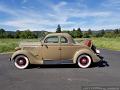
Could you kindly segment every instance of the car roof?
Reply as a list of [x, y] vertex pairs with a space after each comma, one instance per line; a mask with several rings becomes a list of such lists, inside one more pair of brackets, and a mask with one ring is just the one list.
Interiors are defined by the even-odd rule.
[[72, 35], [70, 35], [67, 33], [51, 33], [49, 34], [45, 37], [54, 36], [63, 36], [67, 38], [70, 43], [74, 43], [74, 41], [71, 36]]
[[71, 37], [68, 33], [52, 33], [50, 34], [46, 35], [48, 36], [60, 36]]

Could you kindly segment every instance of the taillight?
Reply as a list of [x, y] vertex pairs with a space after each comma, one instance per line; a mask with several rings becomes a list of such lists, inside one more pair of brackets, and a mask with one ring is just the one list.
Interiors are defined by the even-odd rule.
[[91, 40], [85, 40], [84, 43], [84, 45], [88, 45], [86, 46], [91, 47], [92, 43]]

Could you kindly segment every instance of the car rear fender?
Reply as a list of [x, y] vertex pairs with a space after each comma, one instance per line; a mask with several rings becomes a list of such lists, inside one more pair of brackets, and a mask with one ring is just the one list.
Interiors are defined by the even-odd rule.
[[78, 57], [79, 56], [83, 54], [86, 54], [90, 56], [92, 60], [92, 62], [96, 62], [100, 61], [100, 59], [95, 53], [88, 49], [83, 49], [78, 51], [77, 51], [74, 56], [73, 59], [73, 63], [76, 63], [76, 61]]
[[25, 50], [19, 50], [14, 53], [13, 54], [11, 58], [11, 60], [13, 60], [17, 57], [15, 56], [22, 55], [26, 55], [24, 56], [28, 57], [30, 64], [42, 64], [43, 62], [42, 58], [40, 61], [37, 57], [36, 59], [36, 56], [35, 56], [31, 53]]

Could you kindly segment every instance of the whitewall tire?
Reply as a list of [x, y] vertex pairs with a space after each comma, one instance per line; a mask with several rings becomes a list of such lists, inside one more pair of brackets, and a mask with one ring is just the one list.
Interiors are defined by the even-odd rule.
[[79, 67], [83, 68], [87, 68], [91, 65], [92, 61], [91, 57], [89, 55], [83, 54], [84, 55], [80, 55], [77, 60], [77, 63]]
[[29, 61], [27, 57], [23, 55], [20, 55], [16, 57], [14, 61], [15, 66], [19, 69], [24, 69], [28, 67], [29, 63]]

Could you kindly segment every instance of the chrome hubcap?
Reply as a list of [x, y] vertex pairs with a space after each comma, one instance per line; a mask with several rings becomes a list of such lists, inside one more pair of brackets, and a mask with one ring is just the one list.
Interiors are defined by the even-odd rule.
[[80, 59], [80, 63], [83, 65], [87, 65], [88, 63], [88, 58], [87, 57], [83, 57]]
[[26, 64], [26, 60], [24, 58], [20, 58], [17, 60], [17, 64], [20, 66], [22, 66]]

